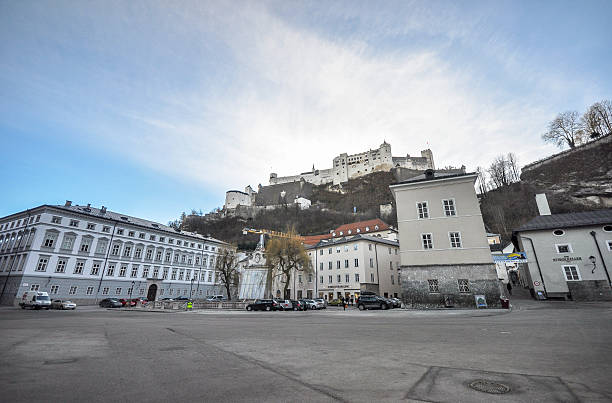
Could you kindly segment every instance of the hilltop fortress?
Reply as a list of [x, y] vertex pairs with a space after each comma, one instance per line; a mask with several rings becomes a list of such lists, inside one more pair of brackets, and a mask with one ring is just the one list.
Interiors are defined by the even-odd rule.
[[376, 172], [389, 172], [395, 169], [407, 169], [415, 171], [422, 171], [428, 169], [435, 169], [432, 151], [428, 149], [421, 151], [421, 157], [412, 157], [408, 154], [404, 157], [393, 157], [391, 151], [391, 145], [384, 141], [379, 148], [352, 155], [342, 153], [333, 159], [331, 168], [318, 170], [313, 166], [311, 171], [295, 175], [280, 177], [275, 173], [270, 173], [269, 186], [259, 185], [257, 191], [253, 190], [250, 185], [246, 187], [244, 192], [237, 190], [227, 191], [223, 211], [227, 214], [242, 208], [269, 209], [279, 205], [296, 203], [302, 208], [310, 208], [310, 197], [313, 185], [340, 185], [350, 180]]
[[391, 145], [385, 141], [376, 149], [356, 154], [350, 155], [343, 153], [333, 159], [331, 168], [318, 170], [313, 166], [311, 171], [302, 173], [297, 175], [278, 177], [276, 173], [271, 173], [269, 181], [271, 185], [284, 183], [295, 182], [302, 180], [315, 185], [322, 185], [332, 183], [336, 185], [346, 182], [350, 179], [354, 179], [378, 171], [384, 171], [388, 172], [395, 168], [405, 168], [417, 170], [435, 169], [432, 151], [429, 149], [421, 151], [421, 157], [411, 157], [409, 154], [404, 157], [393, 157], [391, 151]]

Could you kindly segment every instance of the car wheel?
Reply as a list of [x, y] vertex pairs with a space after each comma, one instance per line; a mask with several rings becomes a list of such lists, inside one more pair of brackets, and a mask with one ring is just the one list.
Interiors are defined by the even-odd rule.
[[361, 311], [365, 310], [365, 306], [363, 304], [359, 304], [358, 307], [359, 310]]
[[253, 308], [251, 306], [247, 306], [246, 309], [248, 311], [252, 311]]
[[24, 309], [25, 309], [25, 305], [21, 305], [21, 308]]
[[293, 311], [297, 311], [298, 309], [299, 308], [295, 307], [294, 306]]
[[312, 310], [317, 310], [317, 307], [316, 306], [312, 306]]
[[270, 305], [269, 307], [268, 305], [265, 309], [267, 310], [265, 311], [270, 311], [271, 309]]

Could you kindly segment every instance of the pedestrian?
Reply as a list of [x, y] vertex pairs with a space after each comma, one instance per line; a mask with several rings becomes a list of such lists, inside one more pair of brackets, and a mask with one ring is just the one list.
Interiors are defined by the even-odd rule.
[[507, 283], [507, 288], [509, 295], [512, 295], [512, 286], [510, 282]]
[[344, 296], [342, 299], [343, 309], [345, 312], [347, 305], [347, 300]]

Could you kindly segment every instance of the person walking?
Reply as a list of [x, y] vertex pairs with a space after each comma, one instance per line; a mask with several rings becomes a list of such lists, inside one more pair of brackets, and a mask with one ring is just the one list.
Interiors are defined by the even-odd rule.
[[344, 312], [346, 309], [346, 301], [345, 297], [342, 297], [342, 303]]
[[507, 285], [507, 287], [506, 287], [508, 291], [509, 295], [512, 295], [512, 286], [510, 282], [508, 282]]

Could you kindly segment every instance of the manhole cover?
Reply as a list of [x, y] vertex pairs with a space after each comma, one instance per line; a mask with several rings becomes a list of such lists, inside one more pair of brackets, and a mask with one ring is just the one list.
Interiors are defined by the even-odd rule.
[[510, 391], [510, 387], [506, 385], [496, 382], [485, 380], [479, 379], [481, 380], [476, 380], [469, 383], [469, 387], [477, 391], [493, 394], [504, 394]]

